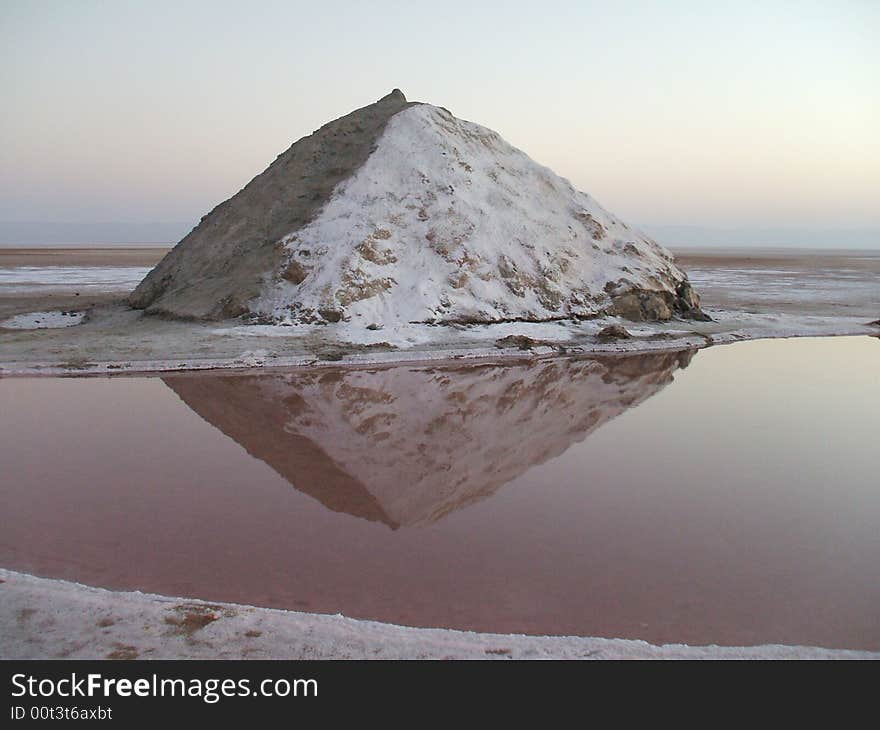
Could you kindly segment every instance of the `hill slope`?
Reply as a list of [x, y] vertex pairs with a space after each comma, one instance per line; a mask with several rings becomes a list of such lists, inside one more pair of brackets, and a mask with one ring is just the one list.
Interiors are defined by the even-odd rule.
[[145, 279], [130, 298], [132, 306], [177, 317], [219, 319], [245, 315], [253, 321], [294, 324], [345, 321], [366, 326], [371, 324], [536, 321], [616, 314], [635, 320], [664, 320], [676, 315], [701, 317], [698, 299], [668, 251], [603, 209], [594, 200], [487, 129], [458, 119], [441, 107], [407, 102], [397, 89], [379, 101], [330, 123], [292, 146], [238, 194], [215, 209]]

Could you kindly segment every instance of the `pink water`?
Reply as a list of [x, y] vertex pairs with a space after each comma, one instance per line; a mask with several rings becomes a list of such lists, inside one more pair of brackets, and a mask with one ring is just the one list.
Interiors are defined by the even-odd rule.
[[538, 634], [577, 634], [699, 644], [798, 644], [880, 650], [880, 484], [875, 463], [880, 428], [880, 340], [864, 337], [742, 343], [686, 354], [451, 367], [403, 367], [370, 370], [135, 378], [7, 378], [0, 381], [0, 566], [105, 587], [364, 617], [402, 624]]

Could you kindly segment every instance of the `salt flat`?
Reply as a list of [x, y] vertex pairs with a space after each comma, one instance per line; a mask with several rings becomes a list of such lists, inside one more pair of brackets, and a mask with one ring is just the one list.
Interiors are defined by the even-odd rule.
[[[486, 356], [658, 350], [768, 337], [870, 334], [878, 330], [867, 324], [879, 318], [877, 295], [880, 290], [880, 253], [873, 251], [838, 253], [747, 249], [679, 252], [678, 260], [691, 271], [712, 322], [673, 320], [662, 323], [629, 323], [618, 318], [451, 326], [397, 323], [377, 329], [345, 322], [322, 325], [281, 326], [245, 325], [233, 320], [221, 323], [171, 321], [130, 309], [122, 299], [131, 281], [132, 256], [160, 257], [162, 250], [117, 252], [107, 249], [79, 250], [68, 262], [90, 260], [101, 263], [96, 278], [105, 284], [86, 287], [77, 295], [68, 290], [58, 291], [57, 250], [43, 260], [52, 264], [38, 272], [29, 254], [7, 249], [3, 253], [17, 261], [29, 261], [26, 275], [32, 283], [26, 291], [17, 283], [0, 283], [0, 320], [35, 311], [84, 311], [84, 324], [60, 330], [3, 330], [0, 323], [0, 373], [129, 372], [227, 367], [315, 365], [324, 362], [391, 362]], [[635, 336], [630, 340], [598, 342], [596, 334], [608, 324], [622, 324]], [[524, 335], [536, 341], [529, 350], [496, 347], [496, 341], [510, 335]], [[84, 265], [76, 276], [92, 277]]]

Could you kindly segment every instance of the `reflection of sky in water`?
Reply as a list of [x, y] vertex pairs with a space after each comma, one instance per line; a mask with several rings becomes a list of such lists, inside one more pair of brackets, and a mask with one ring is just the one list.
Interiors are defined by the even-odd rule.
[[0, 438], [4, 468], [0, 561], [3, 566], [100, 585], [366, 617], [401, 623], [502, 631], [617, 636], [668, 642], [739, 644], [779, 643], [880, 649], [880, 502], [874, 457], [880, 419], [880, 340], [866, 337], [742, 343], [700, 351], [683, 371], [672, 361], [622, 358], [580, 369], [548, 362], [453, 371], [441, 366], [304, 372], [298, 374], [174, 376], [174, 391], [157, 378], [0, 379]]

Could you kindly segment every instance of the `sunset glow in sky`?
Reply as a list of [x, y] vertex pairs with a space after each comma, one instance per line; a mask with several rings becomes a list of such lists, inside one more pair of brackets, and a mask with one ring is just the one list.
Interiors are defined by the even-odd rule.
[[52, 2], [2, 0], [0, 7], [0, 136], [0, 221], [194, 221], [235, 192], [299, 137], [399, 86], [409, 98], [444, 106], [460, 117], [491, 127], [538, 161], [556, 170], [623, 218], [638, 224], [749, 229], [784, 228], [829, 230], [880, 229], [880, 3], [868, 1], [788, 2], [437, 2]]

